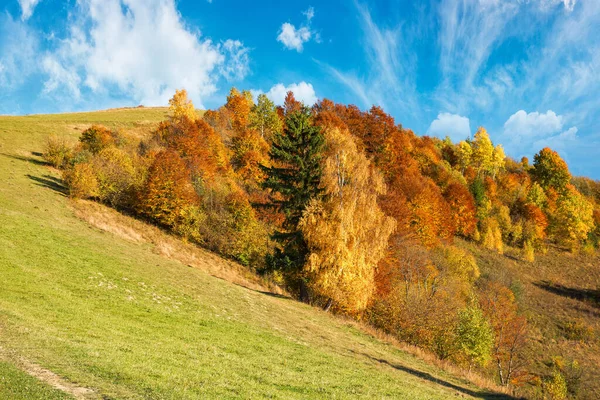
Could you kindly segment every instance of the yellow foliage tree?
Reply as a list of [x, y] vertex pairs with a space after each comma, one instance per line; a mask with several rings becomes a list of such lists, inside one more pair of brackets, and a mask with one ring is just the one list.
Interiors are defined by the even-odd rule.
[[494, 148], [491, 140], [485, 128], [480, 127], [474, 136], [473, 147], [473, 153], [472, 160], [478, 172], [478, 174], [492, 172], [494, 161]]
[[321, 185], [325, 195], [322, 201], [313, 200], [307, 208], [299, 225], [311, 252], [304, 270], [310, 286], [315, 292], [334, 303], [337, 308], [349, 313], [357, 313], [364, 310], [375, 289], [374, 275], [376, 265], [384, 255], [389, 237], [395, 228], [395, 222], [391, 217], [386, 217], [377, 204], [377, 197], [386, 191], [382, 176], [376, 171], [363, 153], [358, 150], [356, 144], [349, 133], [332, 130], [326, 134], [326, 148]]
[[473, 255], [462, 249], [451, 246], [445, 250], [444, 255], [448, 268], [448, 275], [456, 280], [462, 295], [466, 298], [469, 294], [473, 284], [480, 277], [480, 270]]
[[483, 228], [482, 245], [486, 248], [491, 250], [495, 250], [502, 255], [504, 251], [504, 245], [502, 239], [502, 232], [500, 226], [498, 222], [495, 218], [490, 217], [484, 221]]
[[557, 202], [557, 207], [552, 226], [553, 233], [558, 242], [569, 247], [572, 251], [576, 251], [584, 240], [587, 239], [588, 233], [592, 231], [594, 227], [593, 210], [593, 205], [571, 185], [567, 185], [566, 192], [560, 196]]
[[496, 175], [504, 168], [505, 164], [505, 160], [506, 156], [503, 148], [501, 145], [497, 145], [494, 149], [492, 155], [492, 159], [490, 165], [490, 169], [489, 171], [495, 180]]
[[180, 89], [182, 90], [177, 90], [173, 97], [169, 101], [169, 112], [174, 121], [181, 121], [185, 117], [189, 118], [192, 121], [196, 120], [198, 116], [197, 115], [194, 106], [192, 102], [188, 97], [187, 91], [184, 89]]
[[457, 146], [457, 153], [458, 163], [461, 169], [461, 172], [464, 173], [466, 168], [471, 164], [472, 160], [473, 152], [473, 148], [469, 143], [465, 141], [461, 141]]

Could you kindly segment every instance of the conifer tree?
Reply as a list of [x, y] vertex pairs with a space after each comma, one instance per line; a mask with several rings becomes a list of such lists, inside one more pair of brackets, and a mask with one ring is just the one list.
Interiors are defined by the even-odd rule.
[[271, 203], [283, 214], [284, 220], [280, 229], [274, 233], [273, 238], [280, 246], [268, 264], [273, 268], [288, 274], [288, 278], [297, 278], [296, 273], [300, 273], [308, 255], [307, 244], [298, 226], [303, 213], [310, 200], [320, 197], [322, 189], [319, 188], [322, 172], [321, 162], [324, 143], [324, 137], [319, 127], [313, 125], [311, 112], [307, 107], [303, 106], [298, 110], [287, 113], [283, 132], [275, 132], [272, 139], [273, 143], [269, 153], [272, 163], [271, 167], [262, 167], [267, 177], [263, 185], [267, 189], [271, 189]]

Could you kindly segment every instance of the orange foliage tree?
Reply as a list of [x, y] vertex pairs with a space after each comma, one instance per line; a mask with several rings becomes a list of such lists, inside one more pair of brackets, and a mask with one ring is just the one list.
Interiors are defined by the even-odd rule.
[[511, 383], [517, 383], [523, 375], [526, 362], [523, 352], [527, 343], [527, 320], [522, 316], [518, 315], [514, 294], [506, 287], [496, 282], [487, 282], [480, 292], [479, 301], [484, 313], [491, 323], [494, 333], [493, 357], [496, 364], [498, 376], [501, 384], [506, 386]]
[[190, 172], [185, 163], [174, 150], [165, 150], [158, 154], [149, 170], [147, 179], [138, 199], [137, 209], [139, 213], [165, 226], [175, 227], [183, 216], [186, 208], [197, 204], [197, 197], [190, 180]]
[[451, 217], [456, 228], [456, 233], [464, 237], [468, 238], [472, 236], [476, 228], [476, 209], [474, 200], [472, 195], [466, 187], [458, 183], [452, 183], [445, 189], [444, 196], [450, 208]]

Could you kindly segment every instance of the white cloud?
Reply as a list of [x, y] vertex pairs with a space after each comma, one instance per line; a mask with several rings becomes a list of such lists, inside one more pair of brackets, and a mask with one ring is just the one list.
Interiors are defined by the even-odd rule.
[[[309, 23], [311, 21], [314, 16], [314, 9], [312, 6], [302, 13], [306, 16], [306, 17]], [[567, 1], [569, 0], [564, 0]]]
[[176, 8], [174, 0], [80, 0], [67, 38], [61, 41], [58, 47], [44, 57], [42, 67], [49, 77], [44, 86], [47, 93], [65, 91], [77, 97], [85, 87], [97, 94], [124, 96], [144, 105], [164, 105], [177, 88], [185, 88], [198, 107], [203, 107], [203, 100], [214, 93], [219, 79], [241, 79], [248, 73], [248, 50], [238, 41], [228, 40], [218, 45], [185, 26]]
[[569, 11], [573, 11], [574, 8], [577, 1], [578, 0], [562, 0], [563, 3], [566, 10]]
[[41, 0], [18, 0], [22, 10], [22, 15], [21, 17], [24, 21], [30, 18], [36, 6], [40, 1]]
[[566, 149], [575, 142], [576, 142], [578, 138], [577, 136], [578, 128], [576, 127], [572, 127], [567, 130], [557, 135], [552, 136], [538, 140], [533, 142], [532, 146], [535, 150], [539, 150], [543, 148], [548, 147], [552, 148], [552, 149], [561, 153], [566, 153]]
[[358, 13], [360, 26], [363, 32], [365, 45], [363, 49], [366, 55], [368, 73], [364, 77], [357, 74], [353, 71], [342, 71], [324, 63], [320, 63], [333, 77], [353, 91], [361, 100], [364, 106], [378, 105], [386, 109], [388, 104], [400, 108], [404, 113], [409, 114], [418, 119], [421, 108], [417, 106], [418, 102], [414, 78], [416, 74], [416, 67], [418, 63], [415, 53], [411, 48], [410, 27], [403, 23], [390, 27], [381, 24], [377, 24], [367, 6], [355, 3]]
[[470, 137], [471, 131], [469, 118], [455, 114], [447, 113], [439, 113], [437, 119], [433, 121], [427, 131], [427, 135], [443, 138], [447, 136], [454, 142], [458, 142], [466, 139]]
[[220, 66], [220, 71], [224, 78], [229, 81], [236, 80], [241, 80], [249, 73], [249, 50], [243, 46], [243, 43], [237, 40], [228, 39], [220, 46], [225, 56], [225, 62]]
[[306, 24], [297, 29], [293, 24], [287, 22], [282, 24], [279, 33], [277, 37], [277, 41], [281, 42], [287, 49], [294, 50], [298, 52], [302, 52], [304, 43], [305, 43], [312, 39], [319, 43], [320, 41], [320, 36], [317, 32], [312, 31], [310, 25], [315, 13], [313, 7], [310, 7], [302, 13], [306, 16]]
[[0, 88], [7, 90], [15, 89], [25, 81], [36, 69], [37, 62], [36, 57], [39, 45], [37, 35], [24, 23], [17, 20], [13, 20], [9, 13], [5, 15], [0, 15]]
[[283, 23], [279, 34], [277, 38], [278, 41], [284, 44], [287, 49], [294, 49], [299, 52], [303, 52], [303, 44], [309, 40], [311, 36], [311, 31], [306, 27], [301, 27], [300, 29], [296, 29], [295, 26], [289, 23]]
[[[287, 92], [292, 91], [296, 100], [303, 102], [306, 106], [312, 106], [318, 99], [312, 84], [303, 81], [299, 83], [293, 83], [285, 87], [281, 82], [275, 85], [266, 93], [267, 97], [277, 105], [283, 105]], [[255, 97], [264, 92], [258, 90], [256, 91], [252, 91]]]
[[563, 126], [563, 117], [558, 115], [553, 110], [548, 110], [545, 114], [537, 112], [528, 113], [523, 110], [520, 110], [511, 115], [504, 125], [504, 133], [513, 136], [524, 138], [544, 137], [557, 132], [561, 130]]
[[519, 110], [510, 117], [504, 124], [504, 140], [507, 148], [512, 154], [526, 155], [530, 155], [545, 147], [549, 147], [562, 153], [567, 157], [567, 150], [577, 142], [578, 138], [577, 136], [578, 128], [573, 126], [563, 131], [566, 118], [550, 110], [545, 113], [534, 112], [528, 113], [523, 110]]

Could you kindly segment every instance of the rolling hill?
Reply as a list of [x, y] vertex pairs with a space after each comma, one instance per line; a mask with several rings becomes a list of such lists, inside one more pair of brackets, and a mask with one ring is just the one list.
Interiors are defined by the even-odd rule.
[[483, 398], [510, 398], [475, 386], [363, 331], [356, 323], [344, 320], [272, 292], [243, 268], [95, 203], [69, 201], [58, 172], [48, 166], [40, 156], [47, 135], [56, 134], [75, 141], [80, 132], [96, 122], [109, 127], [144, 132], [165, 117], [166, 110], [141, 108], [84, 113], [0, 118], [0, 397], [13, 399], [92, 398], [114, 399], [129, 398], [163, 399], [196, 398], [388, 398], [404, 399]]

